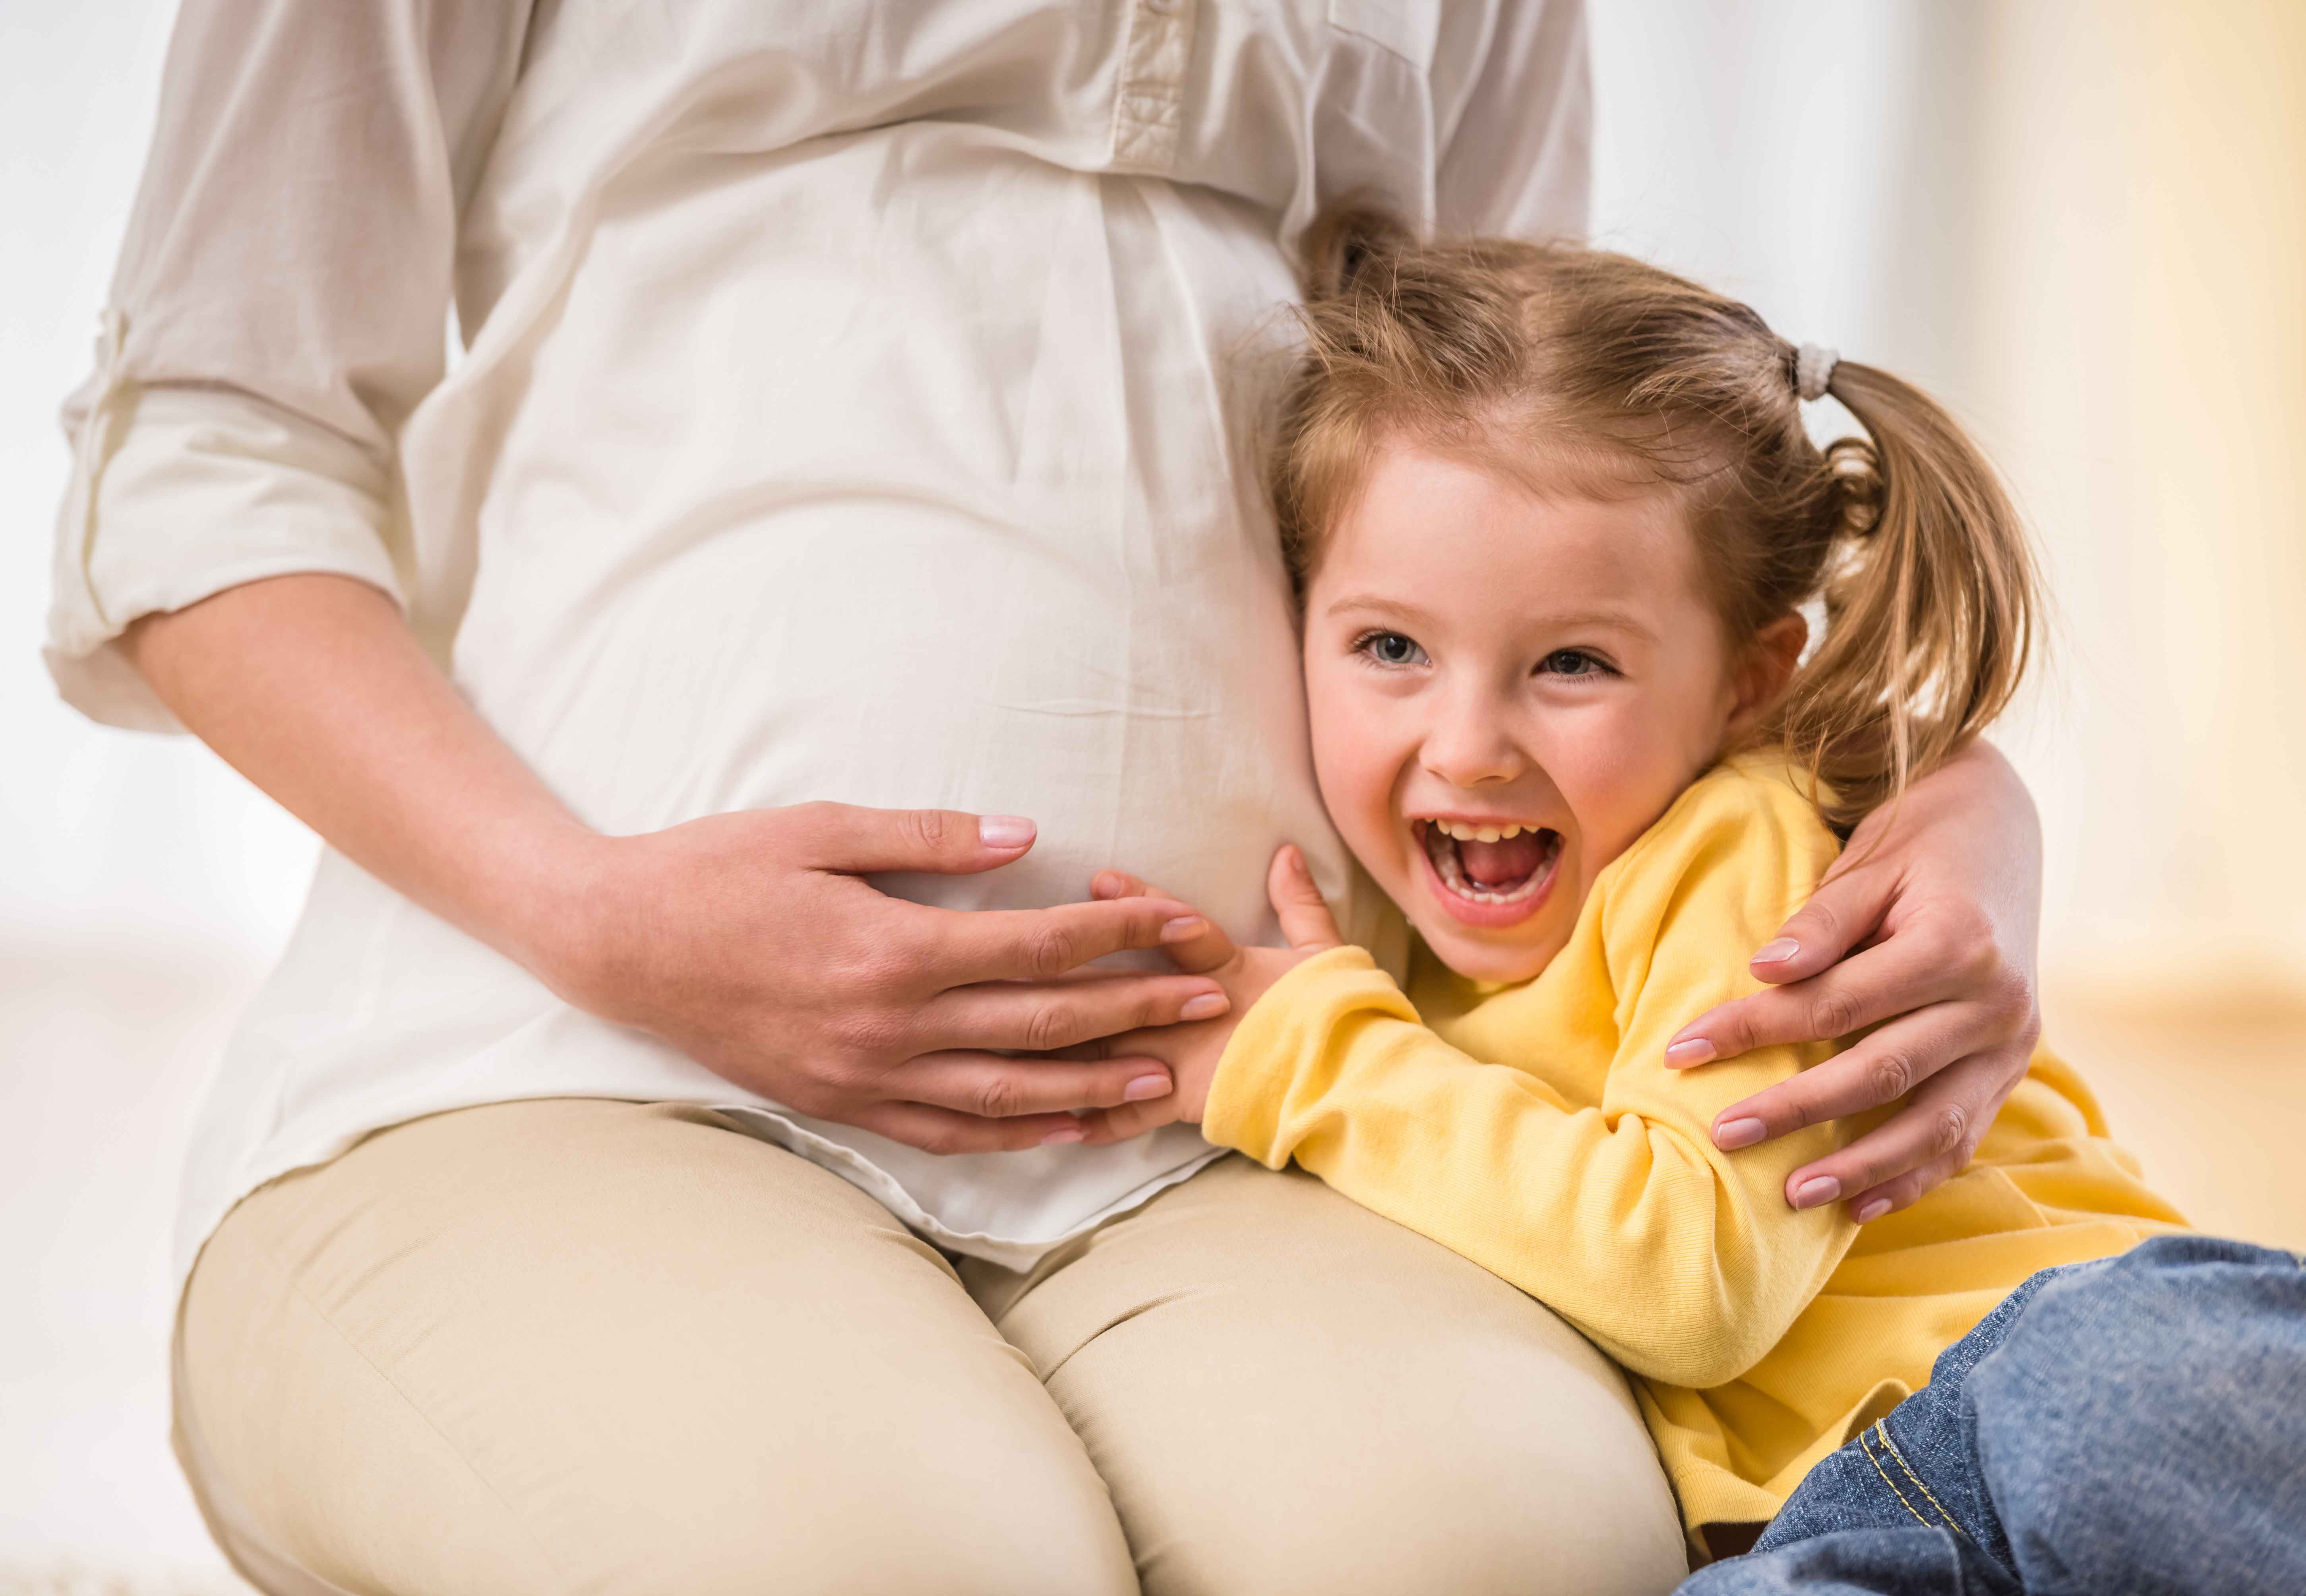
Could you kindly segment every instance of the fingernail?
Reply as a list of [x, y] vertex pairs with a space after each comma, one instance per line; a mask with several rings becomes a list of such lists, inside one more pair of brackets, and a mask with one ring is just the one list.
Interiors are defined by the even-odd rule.
[[1665, 1049], [1664, 1059], [1669, 1067], [1678, 1068], [1693, 1066], [1710, 1062], [1718, 1055], [1714, 1044], [1708, 1038], [1698, 1037], [1674, 1042]]
[[981, 845], [1002, 849], [1021, 848], [1033, 841], [1037, 829], [1034, 822], [1025, 817], [1011, 815], [979, 816], [978, 826]]
[[1766, 1130], [1764, 1122], [1758, 1118], [1746, 1117], [1730, 1121], [1714, 1127], [1713, 1137], [1715, 1146], [1723, 1150], [1736, 1150], [1754, 1145], [1764, 1139]]
[[1181, 1019], [1187, 1020], [1199, 1020], [1215, 1018], [1227, 1011], [1230, 1005], [1226, 997], [1222, 993], [1206, 993], [1188, 1000], [1180, 1010]]
[[1856, 1222], [1861, 1225], [1866, 1224], [1885, 1215], [1892, 1206], [1889, 1199], [1876, 1198], [1862, 1205], [1854, 1215]]
[[1170, 1079], [1164, 1074], [1149, 1074], [1133, 1079], [1125, 1085], [1123, 1093], [1124, 1100], [1132, 1102], [1146, 1101], [1167, 1095], [1172, 1088]]
[[1040, 1146], [1062, 1145], [1080, 1142], [1083, 1139], [1083, 1131], [1076, 1125], [1055, 1129], [1041, 1139]]
[[1793, 1206], [1798, 1209], [1809, 1209], [1838, 1200], [1841, 1194], [1841, 1182], [1833, 1177], [1814, 1177], [1797, 1187], [1793, 1194]]
[[1205, 924], [1200, 916], [1183, 916], [1166, 921], [1161, 930], [1160, 939], [1164, 943], [1187, 940], [1200, 934]]
[[1799, 943], [1793, 939], [1781, 937], [1764, 945], [1753, 956], [1751, 963], [1766, 964], [1782, 962], [1799, 953]]

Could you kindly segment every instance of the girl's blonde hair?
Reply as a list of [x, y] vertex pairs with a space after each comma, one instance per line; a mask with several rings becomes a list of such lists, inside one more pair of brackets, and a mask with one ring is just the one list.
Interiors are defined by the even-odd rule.
[[1327, 215], [1309, 237], [1302, 319], [1309, 346], [1286, 393], [1268, 476], [1290, 570], [1301, 593], [1331, 529], [1389, 438], [1470, 454], [1547, 489], [1612, 497], [1665, 483], [1682, 498], [1716, 610], [1739, 644], [1815, 599], [1824, 606], [1824, 634], [1755, 731], [1756, 740], [1783, 747], [1818, 785], [1822, 812], [1842, 830], [1937, 765], [2009, 704], [2034, 645], [2037, 577], [2027, 542], [2008, 497], [1986, 461], [1942, 408], [1917, 388], [1869, 365], [1840, 362], [1827, 388], [1866, 431], [1819, 449], [1806, 434], [1796, 387], [1796, 350], [1749, 308], [1635, 259], [1584, 248], [1499, 240], [1422, 241], [1380, 212], [1352, 208]]

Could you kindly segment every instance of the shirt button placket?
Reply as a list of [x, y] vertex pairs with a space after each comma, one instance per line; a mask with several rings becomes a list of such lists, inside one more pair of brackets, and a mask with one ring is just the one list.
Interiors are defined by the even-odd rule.
[[1183, 98], [1198, 0], [1133, 0], [1114, 115], [1112, 162], [1115, 170], [1164, 175], [1174, 170], [1180, 141]]

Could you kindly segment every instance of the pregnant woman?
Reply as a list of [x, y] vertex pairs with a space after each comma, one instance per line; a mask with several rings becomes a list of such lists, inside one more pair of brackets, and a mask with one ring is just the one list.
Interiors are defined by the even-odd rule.
[[[1355, 1592], [1669, 1590], [1684, 1566], [1672, 1501], [1619, 1374], [1533, 1300], [1310, 1182], [1217, 1156], [1186, 1129], [1089, 1148], [1072, 1113], [1166, 1092], [1157, 1063], [1012, 1057], [1216, 1012], [1216, 984], [1162, 970], [1181, 906], [1075, 901], [1107, 865], [1168, 883], [1240, 936], [1265, 935], [1264, 862], [1293, 839], [1363, 941], [1399, 943], [1324, 820], [1302, 746], [1286, 589], [1245, 434], [1301, 229], [1325, 200], [1365, 191], [1428, 226], [1537, 235], [1581, 226], [1587, 121], [1581, 15], [1553, 0], [969, 0], [883, 6], [780, 0], [186, 0], [95, 374], [70, 407], [78, 465], [62, 520], [51, 665], [70, 700], [110, 722], [196, 732], [329, 843], [292, 946], [231, 1046], [194, 1143], [181, 1230], [176, 1444], [213, 1531], [269, 1592]], [[1748, 1139], [1876, 1105], [1919, 1081], [1908, 1111], [1799, 1176], [1905, 1202], [1967, 1156], [2030, 1045], [2034, 840], [2024, 792], [1985, 751], [1933, 778], [1755, 966], [1777, 988], [1693, 1021], [1700, 1053], [1894, 1020], [1870, 1044], [1755, 1102]]]

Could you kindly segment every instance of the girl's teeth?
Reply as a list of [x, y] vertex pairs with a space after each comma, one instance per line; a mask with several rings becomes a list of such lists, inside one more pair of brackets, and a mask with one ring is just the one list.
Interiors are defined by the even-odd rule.
[[1444, 820], [1432, 822], [1445, 835], [1459, 841], [1473, 841], [1493, 842], [1513, 839], [1526, 830], [1534, 830], [1538, 828], [1526, 828], [1517, 824], [1502, 826], [1485, 826]]

